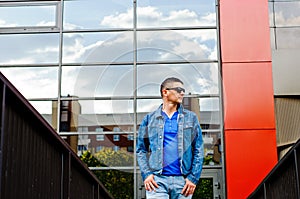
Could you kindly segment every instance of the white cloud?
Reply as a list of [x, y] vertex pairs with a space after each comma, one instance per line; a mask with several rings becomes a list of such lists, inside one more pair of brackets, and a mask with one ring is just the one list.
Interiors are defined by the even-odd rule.
[[16, 27], [17, 25], [18, 24], [8, 23], [4, 20], [0, 19], [0, 27]]
[[16, 65], [20, 64], [21, 65], [25, 63], [27, 64], [31, 64], [35, 63], [35, 60], [31, 57], [20, 57], [22, 58], [9, 60], [3, 64], [12, 65]]
[[33, 68], [35, 69], [29, 68], [1, 68], [1, 71], [26, 98], [56, 97], [57, 95], [57, 70], [52, 68]]
[[117, 27], [121, 28], [126, 27], [132, 27], [133, 16], [132, 12], [133, 13], [132, 9], [128, 9], [126, 13], [116, 13], [113, 15], [105, 16], [100, 23], [102, 25], [110, 27]]
[[[205, 26], [216, 25], [215, 13], [209, 13], [204, 16], [200, 16], [195, 12], [187, 9], [172, 11], [172, 10], [168, 13], [161, 12], [158, 8], [150, 6], [144, 7], [137, 7], [137, 13], [138, 27], [161, 26], [198, 26], [200, 25]], [[124, 13], [117, 13], [104, 17], [100, 24], [105, 25], [109, 27], [132, 27], [132, 21], [133, 21], [132, 17], [133, 9], [129, 9]]]
[[37, 23], [37, 26], [54, 26], [55, 24], [55, 22], [39, 21], [41, 22]]
[[27, 52], [32, 53], [41, 54], [50, 53], [57, 53], [58, 51], [58, 47], [51, 47], [46, 46], [43, 48], [37, 48]]
[[290, 26], [292, 25], [299, 26], [300, 22], [300, 16], [296, 16], [290, 17], [286, 16], [283, 12], [276, 12], [276, 24], [278, 25], [287, 24], [285, 25], [290, 25]]
[[[296, 2], [297, 1], [293, 2], [281, 3], [279, 2], [275, 3], [275, 15], [276, 25], [280, 25], [299, 26], [300, 22], [300, 16], [299, 12], [300, 6], [300, 2]], [[273, 14], [270, 14], [270, 19], [273, 19]]]

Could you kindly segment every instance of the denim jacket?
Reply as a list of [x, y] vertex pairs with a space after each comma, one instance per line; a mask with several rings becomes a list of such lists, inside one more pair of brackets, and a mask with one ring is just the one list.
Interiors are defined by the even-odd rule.
[[[201, 174], [203, 163], [204, 154], [203, 145], [202, 132], [197, 117], [195, 113], [185, 109], [181, 104], [178, 110], [178, 149], [181, 173], [185, 177], [195, 184], [197, 184]], [[137, 140], [137, 151], [136, 149], [138, 163], [140, 167], [142, 177], [144, 181], [150, 174], [161, 174], [163, 167], [163, 149], [164, 127], [164, 118], [162, 114], [162, 104], [157, 110], [146, 115], [140, 125]]]

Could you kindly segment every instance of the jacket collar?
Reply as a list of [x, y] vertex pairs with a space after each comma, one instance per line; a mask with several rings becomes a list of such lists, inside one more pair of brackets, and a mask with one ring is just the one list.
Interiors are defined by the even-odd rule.
[[[163, 117], [162, 113], [162, 109], [163, 105], [162, 103], [158, 108], [154, 113], [154, 114], [156, 118], [159, 117]], [[179, 106], [177, 110], [179, 115], [182, 114], [184, 114], [185, 111], [182, 105], [183, 104], [179, 104]]]

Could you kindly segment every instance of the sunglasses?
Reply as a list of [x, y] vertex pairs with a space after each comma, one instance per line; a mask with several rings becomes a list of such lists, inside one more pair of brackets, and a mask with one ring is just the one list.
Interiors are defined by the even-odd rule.
[[180, 87], [176, 87], [172, 88], [166, 88], [166, 90], [174, 90], [178, 93], [180, 94], [181, 92], [185, 93], [185, 89]]

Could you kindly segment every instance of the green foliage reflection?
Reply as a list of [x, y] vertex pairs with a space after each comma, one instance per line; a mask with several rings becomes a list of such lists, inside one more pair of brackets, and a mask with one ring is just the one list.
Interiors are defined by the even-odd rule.
[[201, 178], [199, 182], [193, 195], [192, 199], [213, 199], [213, 178]]
[[[134, 195], [133, 191], [134, 181], [133, 177], [133, 173], [119, 170], [107, 169], [109, 170], [95, 170], [93, 171], [109, 192], [117, 199], [121, 198], [124, 199], [132, 199]], [[96, 167], [119, 166], [133, 166], [133, 157], [125, 151], [114, 151], [110, 149], [105, 149], [93, 155], [88, 151], [84, 152], [81, 157], [82, 161], [86, 163], [88, 167]], [[213, 199], [213, 178], [201, 178], [193, 196], [193, 199]]]
[[[116, 198], [129, 199], [133, 198], [134, 193], [133, 192], [133, 173], [129, 172], [111, 169], [106, 170], [97, 170], [93, 171], [109, 192]], [[120, 166], [129, 166], [133, 164], [133, 157], [124, 151], [114, 151], [110, 149], [104, 149], [97, 153], [93, 156], [89, 151], [84, 152], [81, 158], [89, 167], [93, 167]]]

